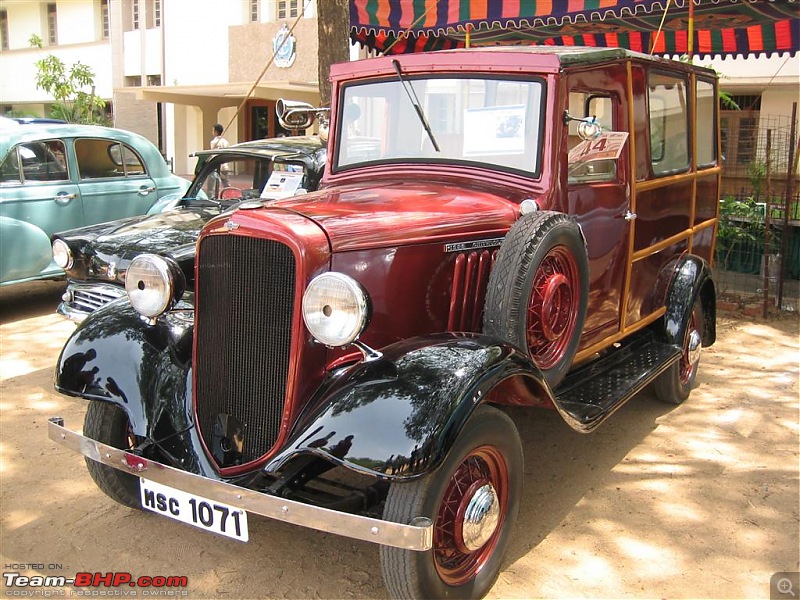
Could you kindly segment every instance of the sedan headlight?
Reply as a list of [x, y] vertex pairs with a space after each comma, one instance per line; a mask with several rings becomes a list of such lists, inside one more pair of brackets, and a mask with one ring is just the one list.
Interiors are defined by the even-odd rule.
[[368, 317], [368, 301], [367, 294], [359, 283], [349, 276], [334, 271], [320, 275], [312, 280], [304, 294], [302, 304], [304, 323], [315, 339], [328, 346], [337, 347], [346, 345], [357, 339], [366, 325]]
[[62, 269], [70, 269], [73, 265], [73, 256], [70, 248], [66, 242], [61, 239], [55, 239], [52, 243], [52, 251], [53, 259], [57, 266]]
[[151, 321], [171, 308], [174, 304], [183, 294], [185, 283], [182, 271], [174, 262], [163, 257], [151, 254], [142, 254], [133, 259], [127, 271], [125, 281], [125, 287], [131, 304], [136, 311]]

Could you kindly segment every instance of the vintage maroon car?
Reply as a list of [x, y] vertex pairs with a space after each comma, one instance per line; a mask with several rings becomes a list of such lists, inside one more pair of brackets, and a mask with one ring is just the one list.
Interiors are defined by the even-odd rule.
[[475, 49], [378, 58], [334, 66], [328, 162], [320, 191], [270, 203], [255, 201], [207, 223], [198, 240], [194, 294], [184, 294], [181, 270], [168, 258], [147, 254], [132, 261], [126, 279], [128, 297], [96, 311], [80, 325], [63, 350], [57, 368], [57, 390], [90, 400], [82, 436], [51, 419], [50, 437], [86, 455], [90, 473], [103, 492], [124, 505], [144, 508], [235, 539], [247, 541], [249, 512], [381, 544], [382, 573], [389, 592], [395, 597], [480, 597], [490, 589], [501, 568], [522, 493], [523, 454], [515, 423], [498, 406], [551, 407], [578, 431], [589, 432], [651, 382], [658, 398], [675, 405], [686, 399], [695, 380], [701, 348], [715, 340], [715, 291], [709, 268], [716, 231], [719, 178], [716, 73], [694, 66], [615, 49], [529, 48]]

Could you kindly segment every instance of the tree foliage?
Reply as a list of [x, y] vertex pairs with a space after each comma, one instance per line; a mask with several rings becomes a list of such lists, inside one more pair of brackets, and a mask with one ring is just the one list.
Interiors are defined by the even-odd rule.
[[[107, 120], [103, 111], [106, 103], [95, 95], [95, 74], [91, 67], [78, 61], [68, 68], [62, 60], [54, 55], [50, 54], [36, 62], [36, 86], [53, 97], [55, 101], [51, 108], [51, 116], [72, 123], [97, 124], [105, 124]], [[31, 37], [31, 45], [36, 45], [35, 35]]]

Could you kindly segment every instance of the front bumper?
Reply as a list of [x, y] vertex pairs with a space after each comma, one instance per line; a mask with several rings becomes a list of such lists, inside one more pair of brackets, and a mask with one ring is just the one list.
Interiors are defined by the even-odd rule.
[[99, 442], [67, 429], [61, 417], [51, 417], [48, 423], [48, 435], [51, 440], [69, 449], [110, 467], [159, 483], [213, 500], [231, 505], [265, 517], [347, 537], [415, 551], [425, 551], [432, 548], [433, 523], [426, 517], [415, 517], [409, 525], [335, 511], [266, 494], [197, 475], [142, 458]]

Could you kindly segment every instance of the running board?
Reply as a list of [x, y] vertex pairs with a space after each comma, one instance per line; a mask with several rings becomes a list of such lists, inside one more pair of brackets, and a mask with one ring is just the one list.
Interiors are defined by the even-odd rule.
[[676, 346], [657, 341], [652, 333], [645, 333], [631, 342], [612, 351], [607, 355], [571, 372], [557, 389], [555, 400], [562, 414], [573, 428], [582, 432], [591, 431], [666, 370], [681, 357], [681, 350]]

